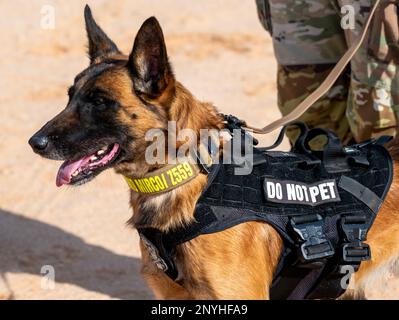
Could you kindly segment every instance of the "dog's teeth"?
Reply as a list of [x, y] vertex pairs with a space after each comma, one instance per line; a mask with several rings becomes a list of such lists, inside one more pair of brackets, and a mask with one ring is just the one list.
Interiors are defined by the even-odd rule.
[[76, 177], [79, 173], [80, 172], [76, 171], [71, 175], [74, 177]]
[[97, 153], [97, 155], [101, 155], [105, 153], [105, 151], [101, 149], [101, 151], [100, 149]]
[[101, 150], [106, 151], [108, 148], [108, 146], [105, 146], [101, 148]]
[[96, 156], [92, 156], [90, 159], [90, 161], [96, 161], [97, 159], [97, 157]]

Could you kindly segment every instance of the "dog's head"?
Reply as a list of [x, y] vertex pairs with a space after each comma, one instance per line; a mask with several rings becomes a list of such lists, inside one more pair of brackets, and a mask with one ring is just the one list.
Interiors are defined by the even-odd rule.
[[41, 128], [38, 132], [31, 137], [29, 143], [35, 152], [46, 158], [64, 161], [59, 170], [57, 177], [57, 186], [66, 184], [73, 185], [89, 181], [105, 169], [113, 167], [122, 172], [127, 163], [137, 162], [144, 155], [146, 146], [145, 133], [152, 128], [165, 128], [167, 124], [167, 108], [174, 96], [175, 82], [168, 59], [162, 31], [157, 20], [153, 17], [144, 22], [135, 39], [132, 51], [129, 56], [122, 55], [115, 44], [94, 21], [89, 6], [85, 7], [85, 16], [90, 62], [90, 66], [77, 75], [72, 86], [68, 89], [69, 100], [65, 109]]

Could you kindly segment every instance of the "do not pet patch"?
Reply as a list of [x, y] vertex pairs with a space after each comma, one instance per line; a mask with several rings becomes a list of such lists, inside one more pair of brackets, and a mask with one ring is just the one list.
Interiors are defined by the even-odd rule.
[[314, 206], [331, 202], [339, 202], [340, 199], [335, 179], [321, 181], [311, 184], [294, 181], [283, 181], [266, 178], [263, 185], [264, 189], [264, 193], [267, 200], [272, 202], [290, 204], [300, 204]]

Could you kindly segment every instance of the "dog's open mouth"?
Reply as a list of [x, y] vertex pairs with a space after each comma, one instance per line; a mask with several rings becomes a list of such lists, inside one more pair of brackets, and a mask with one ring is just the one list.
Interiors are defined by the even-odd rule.
[[115, 160], [118, 156], [120, 152], [120, 148], [119, 144], [115, 143], [104, 147], [93, 153], [78, 160], [74, 161], [69, 160], [64, 162], [61, 166], [58, 172], [56, 180], [56, 184], [59, 188], [63, 185], [71, 185], [85, 182], [110, 166]]

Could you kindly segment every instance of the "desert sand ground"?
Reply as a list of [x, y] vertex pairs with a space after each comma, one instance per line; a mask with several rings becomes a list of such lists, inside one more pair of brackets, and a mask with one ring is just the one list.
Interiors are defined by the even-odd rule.
[[[222, 112], [234, 114], [245, 119], [253, 125], [262, 126], [279, 117], [276, 105], [275, 62], [270, 38], [258, 22], [254, 0], [205, 0], [197, 1], [175, 0], [60, 1], [50, 0], [1, 0], [0, 5], [0, 23], [2, 39], [0, 54], [0, 151], [0, 299], [149, 299], [153, 298], [140, 275], [138, 237], [135, 231], [125, 225], [131, 214], [128, 204], [128, 188], [122, 178], [111, 171], [107, 171], [90, 184], [77, 188], [56, 188], [55, 177], [59, 163], [44, 160], [33, 154], [27, 142], [31, 135], [64, 107], [67, 101], [66, 91], [76, 74], [89, 64], [85, 53], [86, 39], [83, 18], [83, 9], [86, 2], [90, 4], [96, 20], [125, 53], [130, 51], [135, 35], [142, 22], [151, 15], [155, 15], [163, 26], [170, 57], [178, 79], [188, 87], [198, 98], [213, 102]], [[55, 7], [55, 28], [50, 30], [41, 28], [43, 4]], [[51, 265], [55, 271], [55, 288], [46, 286], [41, 276], [42, 266]], [[260, 139], [265, 144], [275, 141], [275, 133]], [[286, 140], [281, 148], [289, 148]]]

